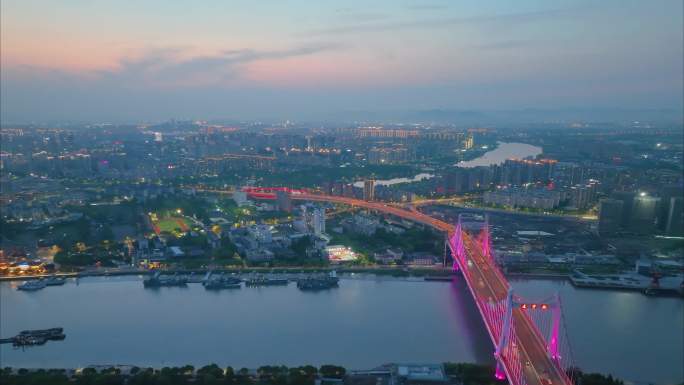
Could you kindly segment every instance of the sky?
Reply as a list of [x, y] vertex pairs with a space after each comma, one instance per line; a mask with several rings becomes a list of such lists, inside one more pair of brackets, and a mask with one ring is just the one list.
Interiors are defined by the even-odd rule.
[[564, 109], [683, 109], [684, 9], [682, 0], [510, 1], [441, 1], [437, 0], [313, 1], [59, 0], [2, 0], [0, 4], [0, 117], [3, 122], [88, 121], [130, 122], [176, 119], [325, 119], [359, 111], [374, 111]]

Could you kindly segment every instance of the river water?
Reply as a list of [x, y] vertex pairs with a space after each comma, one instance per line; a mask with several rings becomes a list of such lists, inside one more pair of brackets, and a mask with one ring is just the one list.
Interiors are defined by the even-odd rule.
[[[434, 175], [427, 173], [421, 173], [416, 175], [412, 178], [404, 178], [406, 177], [399, 178], [395, 178], [384, 180], [374, 180], [376, 186], [389, 186], [397, 184], [419, 182], [425, 180], [430, 179], [434, 177]], [[363, 188], [364, 184], [364, 181], [359, 181], [352, 184], [358, 188]]]
[[[198, 366], [210, 363], [252, 368], [267, 364], [293, 365], [334, 363], [353, 368], [369, 368], [388, 362], [491, 362], [493, 349], [467, 289], [458, 277], [451, 283], [357, 275], [343, 278], [338, 289], [313, 293], [300, 291], [292, 284], [286, 287], [243, 288], [231, 291], [207, 292], [198, 284], [191, 284], [186, 288], [143, 289], [141, 276], [86, 278], [36, 292], [16, 291], [17, 282], [0, 283], [0, 332], [4, 338], [25, 329], [64, 327], [67, 339], [23, 350], [4, 345], [0, 349], [0, 366], [29, 367], [80, 367], [93, 364], [130, 364], [152, 366], [192, 364]], [[517, 293], [535, 299], [559, 290], [564, 304], [565, 314], [577, 364], [585, 370], [609, 373], [625, 379], [663, 383], [682, 382], [684, 301], [674, 298], [649, 298], [637, 293], [577, 289], [565, 281], [545, 280], [512, 280]]]
[[496, 149], [487, 152], [478, 158], [468, 161], [461, 161], [455, 166], [466, 168], [495, 165], [504, 163], [508, 159], [514, 158], [521, 159], [529, 157], [535, 157], [543, 152], [541, 147], [539, 147], [522, 143], [507, 143], [499, 142]]
[[[542, 153], [542, 148], [524, 143], [509, 143], [499, 142], [494, 150], [488, 151], [479, 157], [469, 161], [462, 161], [455, 165], [458, 167], [469, 168], [473, 167], [494, 165], [504, 163], [506, 159], [515, 158], [521, 158], [534, 157]], [[383, 180], [375, 180], [375, 186], [389, 186], [397, 184], [418, 182], [433, 178], [434, 174], [424, 173], [420, 173], [411, 178], [406, 177]], [[353, 184], [358, 188], [363, 188], [365, 181], [358, 181]]]

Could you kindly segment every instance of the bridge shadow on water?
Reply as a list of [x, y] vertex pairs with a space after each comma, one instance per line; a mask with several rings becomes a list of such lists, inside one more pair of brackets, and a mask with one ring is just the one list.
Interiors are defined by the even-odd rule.
[[462, 276], [458, 274], [454, 276], [450, 285], [453, 299], [449, 302], [450, 309], [454, 312], [456, 318], [466, 331], [463, 336], [461, 343], [468, 344], [472, 350], [478, 364], [484, 364], [495, 365], [494, 355], [493, 357], [494, 348], [484, 325], [484, 323], [478, 311], [474, 300]]

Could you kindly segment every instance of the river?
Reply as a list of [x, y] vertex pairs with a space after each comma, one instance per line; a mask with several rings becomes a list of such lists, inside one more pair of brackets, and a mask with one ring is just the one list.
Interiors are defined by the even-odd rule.
[[[488, 166], [503, 163], [506, 159], [515, 158], [521, 158], [534, 157], [542, 153], [542, 148], [524, 143], [509, 143], [499, 142], [494, 150], [486, 152], [481, 156], [475, 159], [468, 161], [462, 161], [455, 165], [458, 167], [469, 168], [480, 166]], [[430, 179], [434, 177], [434, 174], [424, 173], [420, 173], [411, 178], [406, 177], [383, 180], [375, 180], [375, 186], [389, 186], [404, 183], [412, 183]], [[353, 185], [358, 188], [363, 188], [365, 181], [356, 181]]]
[[[23, 350], [4, 345], [0, 349], [0, 366], [29, 367], [80, 367], [92, 364], [129, 364], [152, 366], [191, 364], [198, 366], [213, 362], [236, 367], [256, 367], [267, 364], [293, 365], [334, 363], [353, 368], [369, 368], [388, 362], [491, 362], [493, 349], [467, 289], [459, 277], [452, 283], [358, 275], [343, 277], [339, 289], [314, 293], [301, 292], [292, 284], [286, 287], [243, 288], [231, 291], [207, 292], [198, 284], [191, 284], [186, 288], [143, 289], [141, 276], [86, 278], [36, 292], [22, 292], [15, 289], [17, 282], [0, 282], [0, 321], [2, 337], [12, 336], [23, 329], [64, 327], [67, 339]], [[649, 298], [637, 293], [577, 289], [565, 281], [516, 279], [511, 282], [518, 293], [526, 297], [541, 298], [555, 291], [560, 291], [577, 364], [585, 370], [609, 373], [624, 379], [667, 383], [682, 382], [684, 300], [673, 298]]]
[[461, 161], [455, 166], [466, 168], [495, 165], [504, 163], [508, 159], [514, 158], [521, 159], [529, 157], [535, 157], [543, 152], [541, 147], [539, 147], [522, 143], [507, 143], [499, 142], [495, 149], [487, 152], [478, 158], [468, 161]]
[[[397, 184], [419, 182], [425, 180], [430, 179], [434, 177], [434, 175], [426, 173], [421, 173], [416, 175], [412, 178], [404, 178], [406, 177], [399, 178], [395, 178], [384, 180], [374, 180], [376, 186], [389, 186]], [[363, 188], [364, 184], [364, 181], [356, 181], [353, 185], [358, 188]]]

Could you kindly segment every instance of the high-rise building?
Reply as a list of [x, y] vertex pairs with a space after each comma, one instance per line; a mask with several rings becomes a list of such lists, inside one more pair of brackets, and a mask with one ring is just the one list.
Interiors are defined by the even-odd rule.
[[632, 210], [632, 214], [629, 223], [629, 228], [633, 231], [639, 233], [651, 233], [655, 228], [656, 221], [660, 200], [660, 198], [650, 196], [644, 193], [642, 193], [634, 199]]
[[594, 204], [596, 199], [597, 183], [591, 181], [588, 183], [574, 186], [569, 189], [570, 203], [572, 206], [580, 210], [586, 209]]
[[354, 186], [351, 184], [344, 184], [342, 187], [342, 196], [352, 198], [354, 198], [355, 195], [354, 190]]
[[619, 231], [622, 225], [623, 201], [614, 199], [602, 199], [600, 202], [598, 230], [600, 234], [610, 234]]
[[684, 198], [680, 197], [671, 197], [670, 199], [667, 219], [666, 223], [665, 230], [668, 235], [679, 236], [684, 236]]
[[277, 191], [276, 194], [276, 199], [279, 211], [291, 212], [292, 210], [292, 201], [290, 195], [285, 191]]
[[464, 138], [463, 143], [463, 149], [468, 150], [472, 149], [474, 145], [474, 137], [472, 133], [468, 133], [468, 135]]
[[536, 160], [526, 159], [507, 159], [501, 167], [500, 184], [518, 186], [529, 183], [533, 183], [540, 182], [545, 183], [551, 180], [557, 160], [551, 159], [540, 159]]
[[324, 233], [325, 231], [325, 214], [323, 209], [318, 208], [314, 210], [313, 215], [312, 225], [314, 234], [316, 235], [320, 235]]
[[402, 163], [407, 161], [411, 158], [409, 150], [405, 147], [396, 145], [392, 147], [374, 147], [369, 150], [368, 155], [368, 164], [377, 164], [381, 165]]
[[684, 188], [680, 185], [664, 185], [658, 192], [658, 196], [661, 200], [661, 204], [659, 209], [658, 218], [658, 224], [659, 228], [667, 233], [667, 228], [669, 221], [670, 212], [671, 206], [671, 198], [684, 197]]
[[375, 189], [374, 180], [370, 179], [372, 180], [365, 180], [364, 183], [363, 192], [363, 196], [364, 200], [369, 201], [373, 201], [375, 197]]
[[611, 194], [611, 198], [623, 201], [622, 226], [624, 228], [628, 228], [629, 226], [632, 213], [632, 209], [634, 202], [635, 196], [636, 196], [635, 192], [629, 191], [615, 191]]
[[585, 181], [585, 171], [583, 167], [575, 164], [574, 164], [570, 167], [568, 178], [569, 176], [569, 181], [571, 185], [575, 185], [581, 183]]
[[463, 188], [463, 173], [466, 172], [458, 168], [451, 171], [446, 174], [444, 178], [444, 188], [445, 192], [450, 194], [453, 193], [458, 193], [462, 192]]

